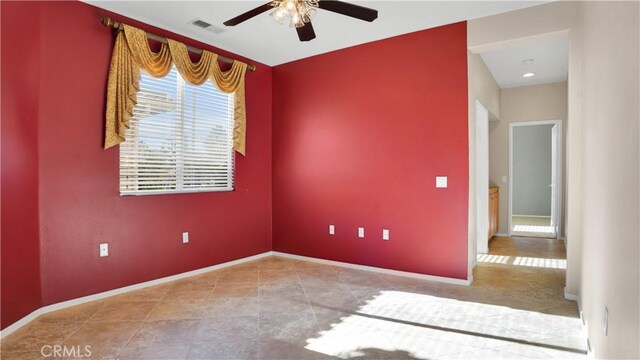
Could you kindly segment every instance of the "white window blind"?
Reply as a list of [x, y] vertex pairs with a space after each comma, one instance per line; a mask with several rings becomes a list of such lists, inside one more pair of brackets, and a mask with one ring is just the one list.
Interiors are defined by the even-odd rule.
[[142, 73], [134, 114], [126, 134], [126, 141], [120, 144], [120, 195], [131, 195], [223, 191], [233, 190], [234, 157], [232, 149], [233, 140], [234, 96], [220, 91], [210, 81], [198, 87], [185, 82], [174, 67], [168, 75], [163, 78], [155, 78]]

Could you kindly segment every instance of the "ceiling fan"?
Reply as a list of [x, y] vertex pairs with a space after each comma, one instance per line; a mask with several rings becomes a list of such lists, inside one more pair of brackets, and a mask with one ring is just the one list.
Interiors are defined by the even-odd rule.
[[316, 37], [311, 21], [316, 12], [316, 9], [322, 9], [369, 22], [374, 21], [378, 16], [377, 10], [345, 2], [333, 0], [274, 0], [248, 11], [225, 22], [223, 24], [227, 26], [235, 26], [258, 15], [270, 10], [273, 10], [270, 14], [278, 23], [283, 24], [286, 19], [289, 19], [291, 27], [295, 27], [300, 41], [310, 41]]

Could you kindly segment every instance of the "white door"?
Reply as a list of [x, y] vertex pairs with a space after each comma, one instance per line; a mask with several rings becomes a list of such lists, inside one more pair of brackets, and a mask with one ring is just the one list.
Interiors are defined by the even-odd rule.
[[478, 101], [476, 101], [476, 200], [476, 224], [477, 252], [485, 254], [488, 253], [489, 202], [489, 178], [488, 123], [488, 110]]
[[552, 148], [551, 171], [551, 226], [553, 230], [553, 236], [556, 237], [559, 231], [559, 223], [560, 219], [559, 214], [559, 192], [561, 184], [559, 181], [560, 177], [559, 176], [561, 170], [559, 167], [560, 163], [559, 158], [560, 140], [559, 129], [559, 125], [555, 124], [552, 128], [552, 142], [551, 140]]

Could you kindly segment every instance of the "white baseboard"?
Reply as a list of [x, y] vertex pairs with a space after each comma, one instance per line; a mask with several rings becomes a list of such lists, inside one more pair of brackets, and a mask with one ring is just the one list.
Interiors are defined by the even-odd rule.
[[509, 235], [504, 233], [496, 233], [495, 236], [502, 237], [509, 237]]
[[593, 352], [589, 340], [588, 325], [584, 317], [584, 315], [580, 296], [577, 294], [568, 293], [566, 287], [564, 289], [564, 295], [565, 299], [569, 300], [576, 301], [578, 306], [579, 314], [582, 324], [582, 330], [587, 342], [588, 347], [587, 352], [587, 356], [589, 359], [593, 359], [595, 354]]
[[91, 295], [62, 302], [49, 305], [39, 308], [1, 331], [0, 332], [0, 339], [10, 334], [31, 321], [36, 319], [40, 315], [89, 302], [141, 289], [148, 287], [173, 281], [236, 265], [255, 260], [272, 255], [271, 250], [263, 253], [231, 261], [199, 269], [157, 279], [128, 286]]
[[111, 290], [41, 307], [1, 331], [0, 332], [0, 339], [7, 336], [36, 318], [41, 315], [51, 312], [93, 301], [169, 282], [240, 264], [273, 255], [288, 258], [313, 262], [329, 265], [349, 268], [386, 274], [459, 285], [469, 285], [473, 282], [473, 277], [467, 280], [435, 276], [368, 266], [347, 263], [302, 256], [279, 252], [272, 251], [268, 251], [263, 253], [215, 265], [166, 277]]
[[575, 294], [569, 293], [565, 286], [564, 291], [564, 298], [568, 300], [576, 301], [578, 300], [578, 296]]
[[353, 269], [373, 272], [390, 275], [400, 276], [423, 280], [433, 281], [459, 285], [464, 285], [468, 286], [472, 283], [473, 279], [460, 279], [436, 276], [416, 273], [382, 268], [370, 266], [353, 264], [349, 263], [322, 259], [298, 255], [274, 251], [273, 250], [273, 255], [293, 259], [318, 263], [328, 265], [349, 268]]
[[0, 339], [7, 336], [20, 328], [25, 325], [34, 320], [39, 316], [49, 311], [43, 311], [47, 308], [45, 307], [36, 310], [7, 327], [0, 332]]
[[511, 216], [523, 217], [540, 218], [550, 218], [550, 216], [546, 216], [532, 215], [522, 215], [514, 214]]
[[582, 328], [584, 336], [587, 342], [587, 358], [590, 359], [595, 359], [595, 354], [592, 349], [589, 337], [588, 324], [584, 316], [583, 308], [580, 296], [578, 295], [574, 295], [576, 298], [577, 306], [578, 304], [579, 315], [582, 322]]

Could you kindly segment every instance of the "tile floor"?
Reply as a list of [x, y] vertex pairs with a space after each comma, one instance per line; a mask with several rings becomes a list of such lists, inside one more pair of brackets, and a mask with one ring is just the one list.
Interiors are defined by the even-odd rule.
[[575, 302], [563, 300], [564, 268], [542, 261], [523, 261], [518, 259], [564, 260], [565, 252], [562, 242], [556, 240], [496, 238], [490, 243], [490, 254], [479, 256], [473, 286], [450, 285], [272, 257], [46, 314], [2, 340], [1, 359], [54, 359], [51, 347], [45, 347], [43, 356], [41, 347], [59, 345], [86, 359], [309, 359], [350, 358], [369, 359], [586, 358], [586, 346]]

